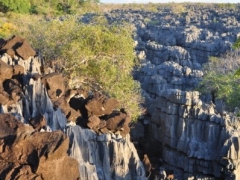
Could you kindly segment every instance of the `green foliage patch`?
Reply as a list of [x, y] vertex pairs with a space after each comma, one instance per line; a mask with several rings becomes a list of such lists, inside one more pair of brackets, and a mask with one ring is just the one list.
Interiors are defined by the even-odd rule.
[[7, 22], [1, 22], [0, 20], [0, 38], [10, 38], [12, 35], [12, 31], [13, 33], [16, 29], [16, 26], [11, 23]]
[[204, 76], [198, 87], [198, 90], [203, 93], [210, 93], [217, 99], [221, 99], [225, 102], [227, 111], [228, 110], [234, 110], [235, 107], [240, 107], [240, 79], [237, 75], [236, 72], [240, 65], [240, 58], [238, 54], [239, 53], [235, 51], [225, 55], [225, 57], [221, 57], [219, 58], [215, 57], [211, 57], [209, 58], [209, 62], [204, 65]]
[[3, 12], [12, 12], [24, 14], [28, 13], [35, 14], [53, 15], [64, 14], [75, 14], [78, 9], [84, 7], [85, 10], [87, 5], [92, 7], [98, 3], [100, 2], [97, 0], [0, 0], [0, 10]]
[[0, 0], [0, 5], [1, 9], [5, 12], [9, 12], [9, 11], [13, 12], [22, 13], [29, 13], [30, 7], [30, 5], [29, 0]]
[[237, 50], [238, 49], [240, 49], [240, 39], [239, 37], [233, 45], [233, 48]]
[[[101, 92], [108, 96], [115, 97], [120, 101], [121, 107], [124, 107], [135, 121], [141, 112], [139, 105], [141, 101], [140, 90], [140, 85], [135, 81], [134, 81], [131, 73], [135, 64], [134, 43], [132, 37], [132, 27], [128, 24], [124, 23], [120, 25], [108, 25], [106, 19], [101, 16], [100, 17], [94, 18], [92, 23], [86, 24], [81, 23], [77, 18], [69, 17], [62, 21], [57, 19], [49, 21], [37, 20], [32, 19], [25, 23], [26, 29], [19, 29], [16, 33], [24, 37], [27, 37], [33, 46], [41, 52], [46, 62], [52, 65], [57, 71], [61, 71], [68, 79], [68, 83], [71, 88], [78, 87], [83, 87], [86, 89], [93, 89]], [[19, 27], [21, 24], [21, 19], [18, 17], [15, 23], [20, 22]], [[23, 17], [26, 21], [26, 16]]]

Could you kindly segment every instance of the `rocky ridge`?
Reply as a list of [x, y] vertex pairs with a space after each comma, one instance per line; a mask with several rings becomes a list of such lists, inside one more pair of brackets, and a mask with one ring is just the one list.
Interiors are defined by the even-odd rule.
[[108, 98], [98, 93], [94, 93], [90, 95], [82, 89], [69, 89], [65, 86], [61, 74], [57, 73], [46, 67], [40, 56], [30, 46], [25, 39], [14, 36], [7, 41], [2, 40], [0, 64], [1, 76], [1, 92], [0, 96], [1, 108], [0, 122], [1, 124], [1, 150], [0, 154], [1, 160], [1, 179], [93, 179], [146, 179], [142, 163], [138, 157], [136, 150], [130, 140], [128, 123], [130, 122], [130, 118], [124, 110], [117, 110], [117, 100], [112, 98]]
[[[41, 147], [31, 141], [32, 137], [38, 136], [39, 131], [54, 131], [49, 133], [55, 133], [59, 129], [69, 136], [70, 147], [67, 154], [75, 159], [69, 159], [74, 165], [78, 161], [79, 167], [73, 167], [74, 176], [83, 179], [145, 179], [145, 171], [151, 179], [160, 179], [166, 177], [180, 179], [239, 179], [238, 141], [239, 137], [238, 119], [234, 116], [216, 111], [213, 103], [203, 101], [194, 89], [203, 76], [202, 64], [208, 61], [209, 56], [217, 56], [225, 53], [231, 49], [231, 45], [239, 36], [239, 13], [239, 5], [235, 10], [210, 7], [188, 5], [186, 13], [178, 14], [167, 8], [159, 8], [157, 12], [146, 12], [138, 10], [115, 10], [105, 14], [109, 22], [126, 20], [134, 24], [136, 28], [136, 33], [134, 37], [136, 46], [136, 52], [142, 64], [141, 68], [134, 72], [135, 78], [141, 82], [146, 110], [145, 114], [131, 133], [138, 147], [138, 152], [144, 163], [144, 167], [137, 156], [136, 152], [129, 140], [128, 127], [129, 118], [124, 111], [115, 111], [109, 107], [115, 101], [97, 94], [90, 96], [82, 90], [68, 90], [61, 80], [61, 75], [44, 68], [44, 62], [37, 56], [32, 56], [24, 60], [17, 46], [11, 46], [9, 50], [5, 50], [1, 53], [9, 52], [10, 56], [2, 53], [0, 67], [2, 84], [0, 100], [1, 100], [1, 113], [11, 113], [14, 117], [12, 121], [18, 120], [27, 124], [31, 124], [30, 129], [36, 128], [25, 136], [28, 142], [37, 149], [36, 157], [46, 160], [47, 154], [42, 153]], [[35, 163], [28, 158], [23, 162], [4, 164], [3, 178], [9, 177], [13, 178], [28, 175], [32, 177], [46, 176], [45, 167], [41, 168], [46, 163]], [[12, 142], [3, 145], [3, 147], [15, 147], [19, 138], [17, 132], [17, 138], [13, 138]], [[62, 148], [61, 157], [69, 158], [66, 154], [66, 149]], [[3, 139], [9, 137], [3, 129], [1, 132]], [[53, 82], [57, 79], [61, 81], [56, 87]], [[49, 164], [57, 162], [49, 157]], [[9, 130], [8, 134], [16, 134], [14, 130]], [[55, 151], [47, 150], [46, 153], [54, 154]], [[78, 124], [89, 129], [84, 129], [74, 124]], [[8, 155], [4, 154], [5, 162]], [[3, 153], [12, 151], [7, 151], [3, 148]], [[101, 156], [109, 153], [111, 156]], [[64, 133], [60, 138], [65, 139]], [[21, 39], [19, 45], [24, 44]], [[124, 155], [119, 150], [124, 150]], [[52, 144], [54, 150], [56, 146]], [[10, 171], [11, 166], [14, 170]], [[3, 41], [3, 45], [7, 42]]]
[[128, 11], [115, 10], [108, 14], [110, 20], [119, 16], [129, 21], [135, 25], [136, 29], [135, 41], [136, 47], [136, 52], [141, 62], [141, 68], [135, 71], [134, 75], [136, 79], [140, 81], [145, 101], [146, 112], [142, 119], [131, 133], [136, 142], [140, 156], [143, 158], [143, 154], [147, 154], [152, 165], [151, 170], [150, 179], [160, 179], [167, 176], [165, 174], [172, 174], [177, 180], [186, 179], [240, 179], [239, 174], [239, 150], [238, 146], [239, 142], [239, 119], [234, 114], [224, 113], [217, 111], [214, 104], [201, 98], [199, 93], [194, 90], [204, 75], [202, 71], [202, 64], [208, 61], [209, 56], [218, 56], [225, 53], [231, 49], [231, 45], [240, 35], [240, 24], [239, 7], [237, 4], [235, 10], [229, 9], [223, 9], [212, 6], [207, 7], [194, 5], [187, 5], [187, 11], [181, 14], [177, 14], [166, 8], [158, 9], [158, 12], [145, 12], [136, 10]]
[[[228, 114], [223, 111], [218, 111], [215, 107], [210, 98], [203, 99], [195, 89], [203, 76], [202, 65], [208, 61], [210, 56], [220, 56], [231, 50], [232, 43], [236, 41], [240, 36], [240, 10], [239, 4], [235, 4], [234, 8], [230, 7], [222, 7], [216, 4], [212, 5], [184, 4], [186, 10], [182, 12], [174, 12], [179, 8], [177, 3], [172, 5], [177, 7], [173, 8], [163, 5], [159, 5], [156, 11], [129, 9], [120, 9], [109, 11], [104, 14], [109, 23], [113, 23], [125, 21], [129, 22], [135, 26], [135, 32], [134, 37], [136, 54], [142, 66], [134, 71], [134, 77], [141, 83], [142, 93], [145, 99], [144, 106], [146, 110], [142, 118], [131, 131], [131, 136], [134, 140], [140, 156], [144, 163], [145, 170], [150, 179], [154, 179], [175, 178], [180, 180], [191, 179], [239, 179], [238, 156], [238, 142], [239, 136], [238, 123], [239, 119], [232, 114]], [[86, 23], [91, 22], [91, 18], [98, 14], [86, 14], [80, 19]]]

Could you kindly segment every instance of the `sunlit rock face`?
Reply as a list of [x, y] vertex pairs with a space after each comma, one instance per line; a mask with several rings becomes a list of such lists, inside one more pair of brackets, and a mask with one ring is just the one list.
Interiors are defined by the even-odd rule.
[[142, 163], [139, 159], [135, 148], [133, 144], [131, 143], [129, 134], [124, 138], [119, 138], [118, 135], [110, 134], [111, 133], [106, 134], [98, 135], [91, 130], [87, 129], [83, 129], [77, 126], [67, 128], [67, 133], [70, 138], [70, 142], [71, 146], [69, 152], [71, 157], [75, 158], [79, 163], [79, 168], [81, 175], [81, 179], [97, 179], [108, 180], [115, 179], [119, 180], [146, 179], [144, 169]]
[[[192, 92], [176, 90], [169, 90], [167, 91], [161, 91], [160, 97], [156, 98], [155, 102], [154, 110], [151, 116], [150, 128], [151, 136], [154, 140], [158, 141], [163, 145], [161, 150], [163, 161], [177, 168], [182, 169], [186, 172], [207, 175], [205, 176], [211, 175], [217, 178], [234, 179], [238, 179], [239, 163], [239, 150], [238, 146], [239, 142], [239, 129], [237, 128], [240, 121], [228, 115], [224, 116], [215, 113], [213, 105], [204, 103], [199, 99], [199, 92]], [[176, 170], [175, 176], [179, 175], [183, 177], [183, 173]]]
[[174, 177], [179, 180], [192, 179], [240, 179], [239, 174], [239, 118], [234, 116], [237, 114], [218, 111], [215, 106], [211, 101], [211, 97], [205, 98], [201, 98], [196, 88], [203, 76], [202, 65], [209, 60], [209, 56], [219, 56], [231, 50], [231, 46], [240, 35], [240, 21], [239, 10], [222, 9], [213, 6], [209, 7], [200, 7], [192, 5], [187, 5], [188, 10], [182, 15], [176, 14], [167, 8], [159, 7], [157, 12], [134, 10], [128, 12], [119, 10], [113, 11], [105, 16], [117, 21], [116, 14], [124, 19], [126, 19], [135, 25], [136, 29], [135, 39], [136, 53], [141, 63], [141, 67], [134, 72], [134, 78], [141, 83], [142, 93], [145, 99], [144, 106], [146, 109], [145, 114], [132, 131], [132, 137], [136, 140], [139, 151], [142, 155], [147, 154], [154, 169], [149, 179], [159, 178], [174, 174]]
[[[1, 104], [0, 125], [0, 157], [1, 161], [0, 176], [1, 179], [56, 179], [60, 180], [73, 179], [92, 180], [131, 179], [146, 179], [143, 165], [139, 158], [135, 148], [130, 140], [128, 124], [130, 118], [123, 112], [112, 110], [116, 107], [111, 105], [118, 103], [113, 99], [105, 99], [101, 96], [90, 98], [83, 106], [83, 111], [78, 110], [79, 104], [71, 107], [72, 99], [81, 103], [83, 99], [79, 96], [74, 96], [78, 93], [75, 89], [66, 91], [61, 75], [57, 73], [52, 72], [51, 69], [43, 70], [44, 63], [39, 56], [30, 56], [26, 59], [20, 58], [14, 50], [12, 56], [5, 53], [0, 56], [1, 72], [5, 72], [0, 75], [1, 88], [0, 98]], [[94, 111], [99, 112], [98, 107], [100, 107], [101, 114], [109, 114], [109, 117], [100, 120]], [[78, 118], [83, 121], [85, 128], [76, 125]], [[91, 112], [93, 119], [88, 118], [88, 110]], [[90, 107], [92, 102], [95, 108]], [[17, 38], [13, 38], [15, 41], [20, 40]]]
[[0, 114], [0, 142], [1, 140], [0, 149], [0, 158], [1, 156], [0, 175], [1, 179], [36, 179], [40, 180], [45, 179], [78, 179], [79, 177], [78, 162], [74, 159], [68, 156], [67, 152], [69, 145], [69, 140], [65, 134], [61, 131], [47, 132], [38, 132], [34, 130], [30, 125], [24, 124], [18, 120], [11, 114]]

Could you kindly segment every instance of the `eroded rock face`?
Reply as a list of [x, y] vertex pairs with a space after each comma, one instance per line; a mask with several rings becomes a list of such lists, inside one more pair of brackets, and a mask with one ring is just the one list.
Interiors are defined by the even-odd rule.
[[11, 79], [13, 75], [13, 68], [9, 65], [1, 60], [0, 63], [0, 70], [1, 76], [0, 80], [2, 84], [6, 79]]
[[98, 135], [92, 131], [88, 129], [83, 129], [79, 126], [76, 126], [68, 128], [67, 133], [69, 135], [71, 144], [70, 151], [71, 156], [78, 160], [80, 166], [79, 167], [81, 174], [81, 179], [110, 179], [123, 180], [127, 179], [131, 180], [133, 179], [144, 180], [146, 179], [144, 169], [142, 163], [138, 157], [136, 150], [134, 146], [130, 141], [130, 136], [128, 135], [124, 138], [120, 138], [115, 135], [110, 133], [106, 134]]
[[52, 73], [45, 75], [41, 78], [42, 82], [46, 88], [48, 92], [49, 98], [53, 101], [57, 100], [57, 99], [63, 95], [65, 91], [65, 86], [64, 84], [62, 75], [58, 73]]
[[93, 97], [90, 97], [90, 98], [87, 102], [85, 106], [89, 113], [89, 114], [93, 114], [98, 116], [109, 115], [113, 110], [117, 108], [118, 104], [118, 101], [113, 98], [109, 98], [109, 99], [102, 95], [97, 93], [95, 93]]
[[36, 52], [25, 39], [22, 38], [17, 36], [13, 36], [12, 38], [2, 43], [3, 44], [0, 50], [0, 53], [6, 53], [12, 57], [13, 58], [16, 54], [16, 56], [20, 56], [24, 60], [29, 58], [31, 56], [35, 56], [36, 54]]
[[126, 136], [130, 131], [130, 130], [129, 126], [128, 126], [131, 120], [131, 119], [126, 113], [120, 112], [114, 112], [108, 117], [106, 127], [112, 132], [119, 132], [122, 136]]
[[117, 21], [120, 19], [124, 19], [136, 26], [135, 43], [135, 48], [137, 56], [141, 62], [141, 68], [135, 71], [134, 77], [141, 82], [142, 92], [145, 99], [144, 106], [147, 110], [132, 132], [132, 136], [135, 140], [141, 159], [144, 159], [144, 154], [147, 154], [152, 167], [152, 172], [149, 179], [153, 179], [170, 176], [180, 180], [191, 179], [238, 179], [239, 169], [238, 151], [239, 131], [239, 123], [236, 117], [227, 113], [219, 113], [210, 101], [205, 102], [200, 99], [198, 93], [194, 91], [196, 87], [203, 77], [202, 64], [208, 61], [210, 56], [218, 56], [225, 53], [231, 49], [232, 43], [236, 41], [240, 34], [240, 27], [239, 6], [234, 10], [223, 8], [201, 6], [187, 5], [187, 11], [180, 15], [165, 7], [158, 7], [158, 12], [150, 12], [138, 10], [115, 10], [105, 14], [110, 22]]
[[[6, 73], [0, 75], [0, 85], [1, 89], [0, 98], [1, 109], [0, 120], [0, 179], [65, 179], [82, 179], [86, 180], [99, 179], [146, 179], [142, 164], [128, 135], [129, 130], [128, 125], [130, 119], [126, 113], [116, 110], [117, 100], [97, 95], [89, 96], [84, 90], [80, 89], [75, 90], [71, 89], [66, 90], [61, 74], [51, 72], [48, 74], [43, 74], [44, 64], [40, 58], [30, 56], [23, 60], [18, 51], [22, 42], [22, 38], [12, 38], [5, 47], [9, 47], [9, 51], [15, 53], [10, 56], [6, 53], [8, 50], [2, 52], [0, 59], [2, 70]], [[82, 120], [82, 127], [76, 125], [79, 119]], [[15, 40], [20, 40], [15, 47]]]
[[[238, 131], [231, 124], [232, 119], [229, 117], [223, 117], [215, 113], [214, 108], [211, 104], [202, 104], [198, 92], [190, 92], [175, 90], [161, 91], [161, 96], [157, 98], [151, 122], [149, 134], [151, 132], [153, 138], [163, 144], [162, 149], [162, 156], [163, 160], [170, 164], [171, 164], [178, 168], [184, 167], [184, 170], [188, 172], [203, 174], [211, 174], [216, 177], [220, 178], [231, 179], [233, 175], [237, 179], [238, 163], [238, 150], [234, 148], [238, 142]], [[178, 161], [175, 160], [174, 157], [178, 157]], [[235, 149], [234, 152], [231, 150]], [[233, 166], [237, 169], [232, 168]]]
[[[69, 143], [67, 136], [60, 131], [50, 132], [36, 132], [30, 125], [25, 125], [19, 121], [15, 119], [13, 115], [9, 114], [0, 114], [0, 121], [1, 143], [0, 147], [1, 151], [0, 153], [1, 161], [1, 171], [0, 175], [1, 179], [7, 179], [11, 178], [16, 179], [16, 178], [23, 179], [25, 178], [30, 179], [34, 178], [39, 179], [50, 179], [54, 178], [61, 179], [78, 179], [79, 177], [78, 165], [77, 161], [67, 156], [67, 152]], [[66, 167], [70, 171], [64, 171]]]

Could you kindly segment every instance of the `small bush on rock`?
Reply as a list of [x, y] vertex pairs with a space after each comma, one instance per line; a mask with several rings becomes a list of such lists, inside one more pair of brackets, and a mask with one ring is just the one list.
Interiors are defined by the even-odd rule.
[[3, 38], [9, 38], [16, 29], [16, 26], [13, 24], [8, 22], [5, 22], [1, 24], [0, 22], [1, 26], [0, 24], [0, 37]]
[[213, 101], [215, 101], [215, 99], [221, 99], [225, 102], [227, 111], [228, 110], [234, 110], [235, 107], [240, 107], [240, 90], [239, 92], [240, 86], [240, 79], [236, 76], [234, 76], [235, 73], [240, 66], [240, 57], [237, 51], [232, 52], [228, 53], [223, 57], [218, 58], [216, 57], [210, 57], [209, 62], [204, 65], [204, 75], [203, 79], [200, 83], [198, 89], [200, 92], [205, 93], [211, 93]]

